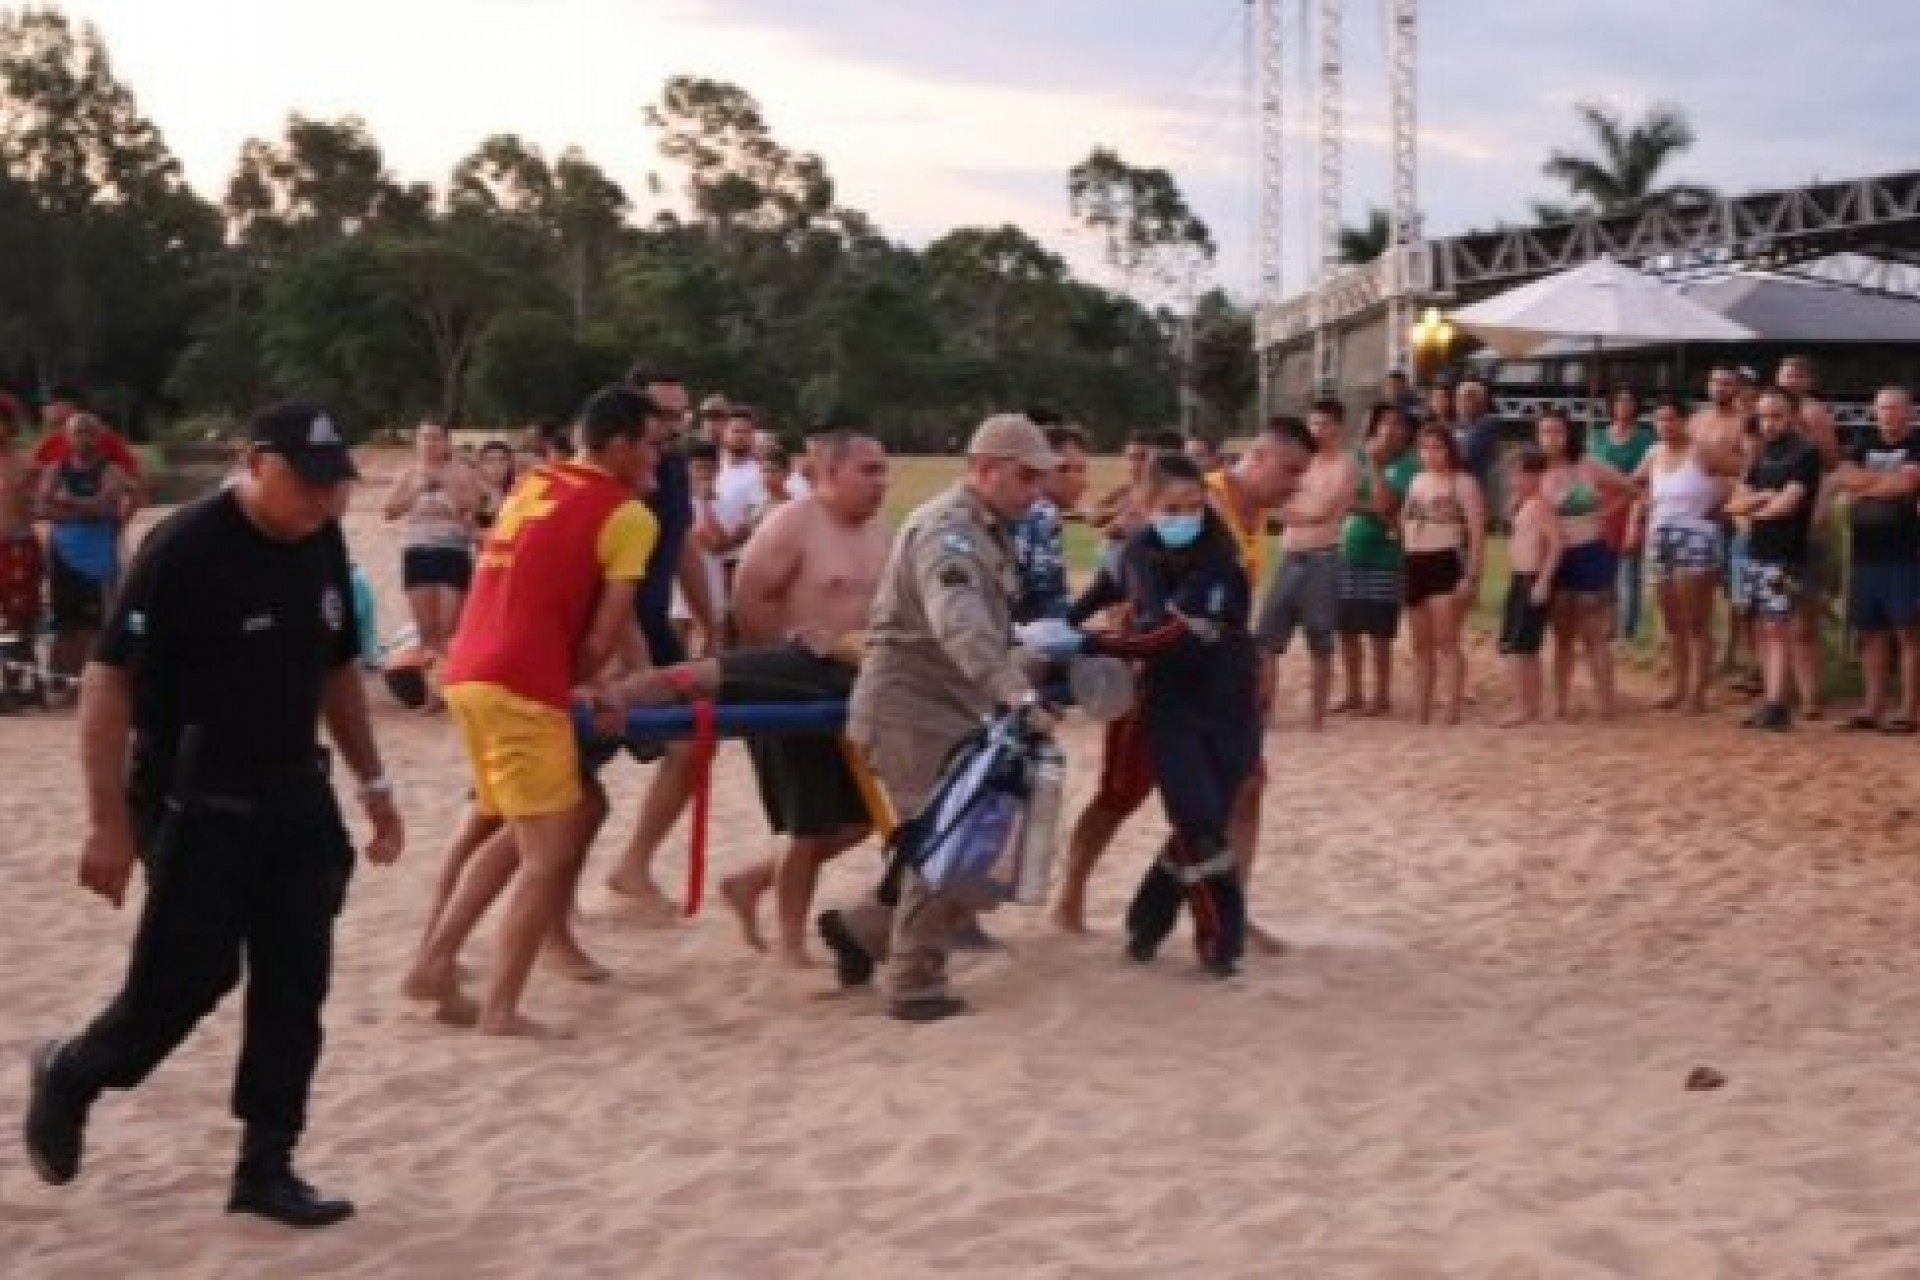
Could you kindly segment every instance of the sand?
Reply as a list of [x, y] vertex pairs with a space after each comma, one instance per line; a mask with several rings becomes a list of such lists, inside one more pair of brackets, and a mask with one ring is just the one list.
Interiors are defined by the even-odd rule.
[[[1157, 811], [1129, 827], [1096, 881], [1091, 938], [1062, 937], [1035, 910], [1007, 909], [990, 920], [1012, 953], [960, 961], [958, 983], [979, 1013], [921, 1029], [885, 1020], [872, 995], [832, 996], [830, 976], [789, 977], [743, 947], [718, 903], [670, 932], [590, 921], [584, 935], [618, 975], [597, 989], [537, 977], [530, 1008], [580, 1029], [565, 1046], [489, 1041], [435, 1026], [395, 994], [461, 794], [461, 761], [447, 727], [379, 701], [378, 725], [411, 829], [408, 856], [390, 871], [362, 866], [341, 924], [328, 1036], [302, 1167], [362, 1206], [352, 1224], [306, 1236], [220, 1213], [237, 1128], [226, 1114], [239, 1004], [231, 1001], [141, 1090], [98, 1105], [82, 1179], [62, 1191], [41, 1187], [18, 1154], [0, 1164], [0, 1273], [32, 1277], [177, 1276], [1172, 1277], [1846, 1277], [1920, 1275], [1920, 1164], [1914, 1160], [1920, 901], [1911, 831], [1915, 743], [1807, 730], [1761, 739], [1723, 712], [1701, 723], [1641, 711], [1620, 723], [1512, 731], [1341, 720], [1319, 738], [1298, 730], [1298, 672], [1291, 670], [1272, 767], [1257, 912], [1297, 945], [1224, 987], [1197, 978], [1182, 939], [1146, 972], [1121, 963], [1115, 921], [1161, 826]], [[0, 1110], [19, 1115], [30, 1045], [93, 1014], [120, 976], [135, 906], [116, 914], [72, 884], [80, 831], [70, 718], [0, 719], [0, 848], [9, 917], [0, 942]], [[765, 843], [744, 760], [736, 747], [722, 756], [715, 819], [718, 870], [740, 865]], [[352, 532], [392, 607], [395, 553], [368, 515], [371, 494], [358, 502]], [[1065, 730], [1074, 807], [1092, 787], [1095, 735], [1081, 724]], [[865, 849], [832, 867], [822, 898], [850, 896], [874, 873]], [[646, 774], [625, 761], [610, 774], [622, 837]], [[1497, 714], [1490, 659], [1480, 653], [1477, 721]], [[1724, 1088], [1688, 1091], [1698, 1066], [1724, 1073]], [[678, 889], [679, 844], [661, 867]]]

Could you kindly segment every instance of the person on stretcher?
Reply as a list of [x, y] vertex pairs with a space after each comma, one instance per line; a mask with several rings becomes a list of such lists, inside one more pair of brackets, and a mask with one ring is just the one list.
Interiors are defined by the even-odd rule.
[[[730, 703], [844, 701], [851, 692], [873, 599], [891, 547], [881, 514], [887, 475], [886, 456], [878, 441], [855, 431], [831, 431], [815, 438], [820, 483], [810, 496], [783, 504], [770, 514], [747, 545], [734, 581], [734, 609], [743, 647], [713, 657], [646, 672], [625, 683], [623, 696], [636, 705], [700, 697]], [[758, 902], [770, 888], [776, 900], [778, 956], [790, 966], [805, 967], [806, 921], [821, 865], [865, 840], [874, 825], [862, 788], [837, 735], [815, 732], [747, 740], [765, 814], [774, 831], [788, 838], [783, 846], [721, 882], [721, 892], [751, 947], [766, 949], [758, 921]]]

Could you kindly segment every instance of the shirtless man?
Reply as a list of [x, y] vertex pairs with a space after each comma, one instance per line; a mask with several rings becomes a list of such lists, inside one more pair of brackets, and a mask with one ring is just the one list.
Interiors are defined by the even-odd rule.
[[[653, 674], [654, 695], [715, 696], [728, 703], [842, 699], [850, 695], [869, 613], [892, 543], [880, 514], [887, 484], [887, 460], [879, 441], [855, 431], [835, 430], [817, 437], [818, 486], [810, 497], [784, 504], [770, 515], [744, 550], [735, 581], [735, 605], [742, 649]], [[744, 937], [755, 949], [765, 949], [758, 922], [758, 902], [770, 888], [775, 896], [780, 959], [794, 968], [808, 965], [804, 935], [820, 866], [864, 840], [872, 827], [863, 795], [834, 740], [805, 736], [751, 740], [748, 744], [765, 811], [773, 830], [788, 837], [785, 847], [721, 882], [721, 894], [738, 916]]]
[[0, 392], [0, 713], [37, 699], [40, 692], [37, 649], [44, 571], [41, 546], [33, 528], [34, 488], [32, 463], [18, 435], [26, 420], [20, 404], [10, 396]]
[[1781, 360], [1776, 372], [1775, 385], [1798, 399], [1798, 426], [1801, 433], [1821, 454], [1823, 465], [1831, 469], [1840, 463], [1843, 444], [1831, 407], [1816, 391], [1813, 366], [1810, 357], [1803, 355], [1788, 355]]
[[[1689, 436], [1702, 463], [1711, 476], [1733, 483], [1744, 477], [1750, 439], [1747, 414], [1740, 408], [1741, 380], [1739, 371], [1729, 364], [1716, 365], [1708, 375], [1708, 403], [1695, 412], [1689, 424]], [[1726, 559], [1721, 577], [1729, 600], [1729, 626], [1722, 658], [1723, 669], [1732, 670], [1736, 667], [1743, 637], [1748, 640], [1747, 651], [1752, 652], [1749, 617], [1741, 596], [1739, 579], [1745, 558], [1746, 532], [1736, 527], [1723, 528]]]
[[1345, 408], [1339, 400], [1325, 398], [1313, 404], [1308, 422], [1316, 450], [1298, 491], [1281, 509], [1283, 560], [1270, 587], [1255, 631], [1263, 649], [1273, 655], [1284, 655], [1296, 630], [1305, 631], [1311, 659], [1309, 730], [1322, 732], [1330, 699], [1338, 618], [1339, 543], [1341, 526], [1357, 495], [1358, 469], [1345, 444]]

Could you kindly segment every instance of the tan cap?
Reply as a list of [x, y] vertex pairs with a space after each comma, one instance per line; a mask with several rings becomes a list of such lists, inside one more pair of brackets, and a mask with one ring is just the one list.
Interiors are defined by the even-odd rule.
[[1015, 460], [1027, 467], [1040, 471], [1052, 471], [1062, 464], [1062, 458], [1052, 450], [1042, 429], [1021, 414], [1001, 414], [987, 418], [974, 432], [967, 449], [968, 456]]

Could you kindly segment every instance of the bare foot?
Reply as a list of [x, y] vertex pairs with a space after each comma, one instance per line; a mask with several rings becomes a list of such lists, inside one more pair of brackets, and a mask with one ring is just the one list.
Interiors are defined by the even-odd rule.
[[778, 960], [783, 967], [795, 971], [808, 971], [814, 967], [814, 962], [803, 945], [786, 946], [782, 945], [778, 951]]
[[433, 1013], [435, 1020], [453, 1028], [466, 1029], [474, 1027], [479, 1019], [479, 1006], [475, 1001], [456, 988], [441, 997]]
[[1359, 699], [1353, 698], [1343, 698], [1328, 708], [1329, 713], [1337, 715], [1358, 713], [1362, 711], [1363, 705]]
[[763, 952], [767, 950], [767, 945], [760, 931], [757, 916], [759, 894], [748, 887], [741, 876], [729, 876], [720, 884], [720, 895], [735, 915], [744, 941], [754, 950]]
[[1691, 699], [1687, 703], [1685, 709], [1688, 714], [1695, 715], [1703, 715], [1709, 713], [1710, 707], [1704, 696]]
[[1246, 932], [1250, 950], [1256, 955], [1269, 958], [1283, 956], [1289, 951], [1288, 944], [1261, 924], [1250, 919], [1246, 923]]
[[1385, 717], [1391, 713], [1391, 704], [1387, 702], [1375, 702], [1365, 707], [1361, 714], [1370, 717]]
[[1504, 728], [1515, 728], [1525, 726], [1534, 723], [1535, 718], [1529, 714], [1522, 714], [1516, 713], [1497, 721], [1497, 727]]
[[480, 1018], [477, 1029], [483, 1035], [548, 1041], [567, 1040], [572, 1038], [571, 1031], [533, 1020], [517, 1013], [503, 1015], [489, 1014]]
[[678, 907], [650, 880], [644, 880], [639, 887], [631, 887], [610, 881], [604, 885], [604, 892], [593, 913], [598, 918], [630, 923], [650, 928], [667, 928], [674, 925], [678, 917]]
[[401, 983], [402, 994], [408, 999], [425, 1002], [441, 1002], [458, 993], [457, 979], [452, 966], [440, 967], [417, 960]]
[[1678, 695], [1669, 695], [1655, 701], [1652, 705], [1658, 711], [1672, 711], [1678, 709], [1682, 704], [1682, 698]]
[[611, 970], [597, 961], [574, 941], [554, 939], [547, 942], [542, 948], [541, 960], [544, 967], [572, 981], [584, 983], [601, 983], [611, 978]]
[[1064, 932], [1083, 935], [1088, 932], [1082, 905], [1077, 901], [1070, 901], [1063, 899], [1055, 908], [1051, 914], [1051, 920], [1055, 927]]
[[1310, 718], [1305, 727], [1310, 733], [1323, 733], [1325, 728], [1325, 723], [1323, 719], [1312, 719]]

